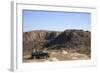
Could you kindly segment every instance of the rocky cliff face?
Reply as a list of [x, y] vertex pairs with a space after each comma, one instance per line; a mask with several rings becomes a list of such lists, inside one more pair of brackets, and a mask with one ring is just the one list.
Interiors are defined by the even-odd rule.
[[79, 48], [77, 49], [83, 48], [81, 49], [86, 48], [90, 48], [88, 49], [90, 52], [91, 40], [91, 33], [89, 31], [77, 30], [66, 30], [62, 32], [54, 31], [39, 30], [34, 30], [36, 31], [24, 32], [23, 35], [23, 50], [26, 51], [32, 51], [32, 49], [68, 49], [70, 48], [75, 49]]
[[32, 51], [32, 49], [42, 49], [47, 42], [50, 41], [58, 36], [61, 32], [52, 31], [38, 30], [34, 30], [36, 31], [24, 32], [23, 35], [23, 50], [26, 51]]

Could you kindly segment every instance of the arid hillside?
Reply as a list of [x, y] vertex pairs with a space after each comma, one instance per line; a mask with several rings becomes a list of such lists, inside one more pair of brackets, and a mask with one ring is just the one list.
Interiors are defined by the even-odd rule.
[[62, 31], [55, 31], [39, 30], [33, 30], [35, 31], [23, 32], [23, 56], [31, 54], [31, 53], [34, 49], [41, 50], [56, 51], [58, 51], [59, 54], [59, 51], [64, 51], [76, 53], [84, 54], [88, 56], [89, 58], [91, 55], [90, 56], [91, 52], [91, 33], [90, 31], [76, 30], [67, 30], [60, 32]]

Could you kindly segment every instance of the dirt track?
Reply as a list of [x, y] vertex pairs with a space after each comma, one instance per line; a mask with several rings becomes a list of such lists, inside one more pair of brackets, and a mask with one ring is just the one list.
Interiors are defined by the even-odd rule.
[[24, 55], [23, 58], [23, 62], [46, 62], [57, 61], [61, 61], [74, 60], [86, 60], [91, 58], [89, 56], [85, 54], [81, 54], [76, 52], [68, 52], [64, 50], [62, 51], [56, 51], [58, 52], [54, 51], [51, 51], [49, 52], [50, 54], [49, 53], [50, 57], [46, 59], [30, 59], [31, 55]]

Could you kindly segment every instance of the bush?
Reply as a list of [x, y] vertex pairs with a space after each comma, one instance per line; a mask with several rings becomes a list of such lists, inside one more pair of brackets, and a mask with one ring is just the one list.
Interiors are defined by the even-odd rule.
[[91, 53], [91, 48], [89, 46], [88, 48], [84, 47], [83, 49], [83, 47], [79, 49], [78, 50], [77, 52], [84, 54], [90, 55]]

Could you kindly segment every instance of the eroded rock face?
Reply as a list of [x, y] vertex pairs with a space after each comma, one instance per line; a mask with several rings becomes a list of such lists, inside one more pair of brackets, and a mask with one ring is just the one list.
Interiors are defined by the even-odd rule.
[[46, 47], [59, 48], [68, 48], [81, 47], [90, 47], [91, 45], [91, 33], [86, 31], [80, 30], [65, 30], [65, 31], [60, 33], [56, 38], [47, 43]]
[[56, 38], [61, 32], [52, 31], [38, 30], [34, 30], [36, 31], [24, 32], [23, 35], [23, 50], [26, 51], [32, 51], [32, 49], [40, 49], [46, 47], [44, 45], [48, 42]]
[[71, 48], [75, 48], [73, 49], [80, 48], [85, 48], [83, 47], [88, 48], [90, 49], [91, 43], [91, 33], [89, 31], [77, 30], [66, 30], [62, 32], [54, 31], [39, 30], [34, 30], [36, 31], [24, 32], [23, 35], [23, 50], [26, 51], [32, 51], [32, 49], [46, 49], [44, 48], [49, 49], [58, 49], [67, 48], [65, 49]]

